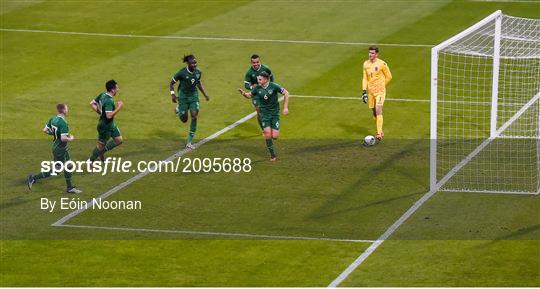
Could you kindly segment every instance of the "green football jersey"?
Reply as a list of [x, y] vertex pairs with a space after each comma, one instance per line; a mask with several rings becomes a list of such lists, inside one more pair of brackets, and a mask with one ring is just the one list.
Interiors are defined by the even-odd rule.
[[278, 114], [280, 109], [279, 106], [279, 100], [278, 93], [282, 94], [284, 89], [279, 85], [273, 82], [269, 82], [266, 87], [261, 87], [263, 86], [258, 85], [251, 91], [252, 97], [256, 97], [259, 101], [260, 110], [262, 114]]
[[67, 122], [62, 115], [58, 115], [49, 119], [49, 120], [46, 124], [46, 128], [48, 128], [50, 135], [53, 135], [53, 141], [52, 146], [53, 150], [59, 149], [63, 149], [67, 148], [67, 142], [61, 142], [61, 135], [69, 135], [69, 127]]
[[201, 80], [202, 72], [196, 68], [191, 72], [186, 66], [177, 72], [173, 77], [173, 80], [179, 82], [178, 89], [178, 98], [198, 98], [198, 91], [197, 86]]
[[246, 89], [251, 89], [252, 84], [253, 85], [257, 85], [257, 78], [263, 71], [268, 73], [270, 76], [270, 81], [274, 82], [274, 76], [273, 78], [272, 72], [269, 67], [263, 64], [261, 64], [258, 70], [253, 69], [252, 65], [250, 67], [246, 73], [245, 76], [244, 82]]
[[115, 125], [114, 118], [108, 119], [106, 115], [106, 112], [111, 112], [115, 110], [116, 108], [116, 104], [112, 96], [107, 93], [101, 93], [101, 94], [97, 96], [94, 100], [98, 105], [101, 111], [99, 122], [110, 126], [114, 126]]

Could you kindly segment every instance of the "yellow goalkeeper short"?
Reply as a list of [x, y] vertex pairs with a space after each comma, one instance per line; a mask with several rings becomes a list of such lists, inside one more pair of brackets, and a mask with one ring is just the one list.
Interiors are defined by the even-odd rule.
[[372, 109], [376, 107], [374, 106], [381, 106], [384, 104], [385, 98], [385, 91], [381, 92], [371, 94], [373, 93], [370, 93], [368, 95], [368, 107]]

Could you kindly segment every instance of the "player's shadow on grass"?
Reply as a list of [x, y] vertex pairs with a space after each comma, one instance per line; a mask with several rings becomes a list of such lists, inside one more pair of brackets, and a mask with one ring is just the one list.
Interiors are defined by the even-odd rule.
[[326, 142], [322, 144], [313, 145], [306, 147], [304, 146], [293, 151], [293, 154], [298, 155], [317, 153], [333, 151], [337, 151], [341, 149], [348, 148], [355, 148], [355, 149], [359, 147], [359, 142], [355, 140], [351, 140], [343, 141], [335, 140], [330, 142]]
[[38, 196], [35, 198], [23, 198], [22, 196], [18, 196], [18, 197], [13, 198], [4, 202], [0, 203], [0, 210], [4, 210], [8, 208], [19, 206], [33, 201], [42, 197], [43, 196]]
[[51, 178], [54, 178], [52, 183], [51, 181], [40, 183], [40, 187], [37, 193], [29, 190], [27, 186], [26, 178], [17, 178], [11, 179], [6, 183], [4, 179], [4, 188], [10, 188], [2, 192], [5, 198], [14, 195], [15, 197], [0, 202], [0, 211], [10, 208], [20, 206], [41, 199], [42, 197], [53, 198], [58, 196], [64, 193], [62, 185], [58, 187], [57, 182], [63, 182], [64, 178], [62, 174], [58, 175], [62, 179], [56, 182], [57, 176]]
[[180, 131], [176, 128], [173, 130], [168, 130], [156, 128], [154, 128], [153, 131], [152, 136], [156, 137], [170, 140], [175, 139], [179, 139], [182, 135], [183, 132], [185, 135], [185, 131]]
[[[23, 193], [33, 194], [28, 188], [27, 179], [28, 174], [24, 174], [24, 176], [13, 178], [9, 178], [7, 179], [3, 177], [4, 185], [7, 190], [1, 192], [5, 195], [11, 192], [12, 189], [15, 190], [14, 193], [20, 193], [19, 188], [22, 188]], [[43, 181], [43, 180], [39, 182], [41, 188], [40, 191], [48, 191], [57, 189], [56, 185], [49, 181]], [[58, 178], [64, 179], [63, 173], [60, 173], [56, 176], [52, 176], [47, 179], [55, 180]], [[38, 196], [41, 197], [43, 196]]]
[[[256, 158], [259, 157], [265, 157], [269, 154], [265, 146], [265, 142], [262, 138], [259, 140], [253, 140], [234, 143], [234, 147], [233, 150], [242, 154], [242, 156], [247, 156]], [[278, 149], [280, 148], [275, 148]]]
[[[538, 225], [535, 225], [523, 228], [520, 228], [515, 231], [498, 237], [492, 240], [491, 241], [488, 245], [493, 245], [501, 241], [514, 240], [539, 240], [539, 238], [538, 237], [534, 238], [534, 237], [526, 239], [522, 239], [518, 238], [526, 235], [538, 231], [540, 231], [540, 224], [536, 224]], [[476, 247], [485, 247], [485, 244], [481, 244], [483, 245], [479, 245]]]
[[369, 207], [379, 205], [391, 203], [391, 202], [403, 199], [407, 199], [413, 196], [418, 195], [422, 195], [426, 193], [426, 190], [422, 190], [412, 193], [398, 196], [376, 201], [362, 205], [340, 210], [336, 210], [332, 212], [326, 213], [319, 213], [316, 215], [312, 215], [311, 218], [316, 219], [320, 219], [337, 215], [353, 211], [356, 211], [360, 209], [364, 209]]
[[352, 124], [348, 122], [346, 123], [344, 122], [336, 124], [340, 127], [346, 130], [349, 134], [350, 135], [357, 135], [361, 138], [363, 138], [363, 136], [369, 135], [374, 133], [375, 132], [371, 131], [364, 126], [356, 125], [350, 125]]
[[[376, 201], [369, 203], [356, 206], [351, 206], [341, 209], [334, 209], [345, 204], [354, 204], [351, 200], [360, 193], [372, 191], [373, 179], [380, 179], [384, 180], [384, 176], [380, 175], [392, 167], [392, 165], [406, 157], [414, 151], [417, 145], [413, 140], [406, 146], [401, 146], [399, 151], [386, 157], [384, 161], [378, 162], [376, 166], [372, 167], [364, 173], [359, 174], [360, 176], [354, 183], [350, 185], [337, 195], [313, 212], [310, 216], [311, 219], [317, 219], [326, 218], [372, 206], [390, 203], [397, 200], [406, 199], [417, 195], [421, 195], [427, 191], [427, 187], [413, 193], [402, 194], [398, 196]], [[408, 179], [415, 179], [419, 177], [407, 170], [401, 170], [400, 174], [405, 176]], [[425, 186], [425, 182], [417, 181]]]

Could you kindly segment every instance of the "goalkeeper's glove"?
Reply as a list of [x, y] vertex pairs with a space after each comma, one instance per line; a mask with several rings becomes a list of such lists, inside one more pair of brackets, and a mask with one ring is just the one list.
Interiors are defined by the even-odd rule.
[[363, 90], [362, 95], [362, 100], [366, 105], [368, 101], [368, 95], [366, 90]]

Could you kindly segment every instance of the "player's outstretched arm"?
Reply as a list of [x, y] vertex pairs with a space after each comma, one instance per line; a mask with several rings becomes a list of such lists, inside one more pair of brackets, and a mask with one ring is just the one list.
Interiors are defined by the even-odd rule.
[[246, 89], [251, 90], [252, 88], [251, 82], [250, 81], [251, 79], [250, 74], [250, 70], [248, 70], [245, 75], [244, 80], [244, 86]]
[[176, 82], [175, 78], [173, 77], [170, 82], [170, 86], [169, 84], [170, 89], [171, 99], [173, 103], [176, 103], [177, 102], [177, 98], [174, 91], [174, 86]]
[[247, 92], [241, 89], [238, 89], [238, 90], [242, 96], [248, 99], [250, 99], [252, 96], [253, 95], [249, 92]]
[[199, 81], [197, 85], [198, 89], [202, 92], [206, 100], [208, 101], [210, 100], [210, 96], [206, 93], [205, 89], [201, 81]]
[[284, 115], [288, 115], [289, 113], [288, 105], [289, 103], [289, 92], [284, 88], [282, 89], [282, 93], [284, 96], [284, 106], [283, 113]]

